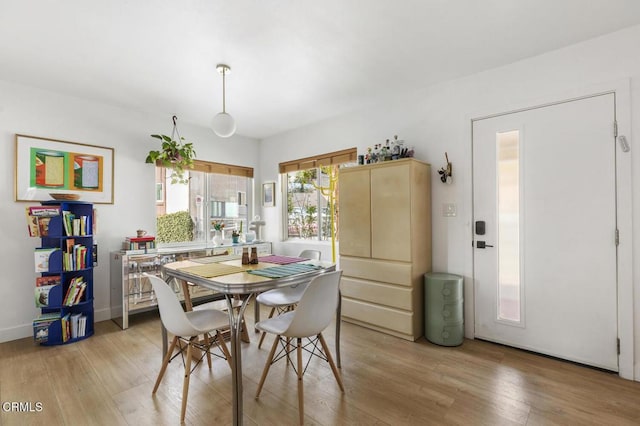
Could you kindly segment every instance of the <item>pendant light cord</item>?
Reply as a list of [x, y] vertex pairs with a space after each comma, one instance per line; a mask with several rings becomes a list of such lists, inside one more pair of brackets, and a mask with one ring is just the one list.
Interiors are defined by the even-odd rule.
[[225, 81], [226, 69], [223, 68], [222, 72], [223, 82], [223, 113], [226, 113], [226, 109], [225, 107], [226, 101], [225, 103], [226, 93], [226, 85]]

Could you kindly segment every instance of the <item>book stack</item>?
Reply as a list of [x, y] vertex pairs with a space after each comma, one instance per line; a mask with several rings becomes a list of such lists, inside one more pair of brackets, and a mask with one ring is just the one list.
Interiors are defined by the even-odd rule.
[[155, 236], [144, 236], [140, 237], [127, 237], [123, 244], [123, 249], [129, 254], [140, 254], [153, 253], [157, 252], [155, 240]]
[[63, 254], [63, 271], [70, 271], [81, 270], [87, 268], [87, 255], [88, 251], [86, 246], [80, 244], [76, 244], [74, 239], [71, 238], [66, 240], [66, 248]]
[[63, 301], [63, 304], [67, 306], [71, 306], [76, 304], [80, 302], [85, 291], [87, 284], [88, 283], [84, 282], [82, 277], [76, 277], [71, 280]]
[[64, 231], [66, 236], [86, 236], [87, 232], [88, 216], [82, 215], [77, 217], [75, 214], [69, 211], [62, 211]]
[[86, 333], [86, 319], [88, 318], [80, 313], [77, 313], [70, 316], [70, 320], [71, 338], [75, 338], [84, 337]]
[[49, 328], [51, 324], [57, 321], [61, 321], [61, 316], [60, 312], [53, 312], [51, 313], [43, 313], [37, 318], [33, 320], [34, 340], [39, 343], [45, 343], [48, 341], [49, 333]]
[[30, 237], [47, 237], [48, 233], [49, 223], [52, 217], [59, 216], [60, 214], [60, 208], [57, 206], [32, 206], [30, 207], [26, 207], [26, 214], [28, 229]]

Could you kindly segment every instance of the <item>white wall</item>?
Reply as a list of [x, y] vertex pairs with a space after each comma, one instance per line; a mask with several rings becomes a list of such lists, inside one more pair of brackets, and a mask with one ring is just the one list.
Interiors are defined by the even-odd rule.
[[[471, 239], [471, 145], [470, 119], [492, 113], [508, 111], [515, 108], [597, 91], [622, 79], [631, 79], [631, 105], [640, 104], [640, 56], [636, 54], [640, 41], [640, 25], [625, 30], [530, 59], [423, 90], [397, 100], [373, 106], [368, 109], [268, 138], [261, 143], [261, 181], [276, 180], [278, 162], [356, 146], [359, 152], [396, 134], [408, 144], [414, 144], [417, 158], [432, 164], [433, 252], [433, 269], [465, 275], [465, 332], [468, 337], [473, 337], [473, 309]], [[635, 338], [635, 343], [624, 341], [634, 365], [636, 378], [640, 378], [640, 264], [636, 261], [633, 267], [634, 286]], [[636, 112], [630, 123], [620, 122], [632, 144], [632, 188], [640, 189], [640, 157], [629, 132], [640, 135], [640, 118]], [[441, 184], [436, 170], [445, 164], [445, 150], [453, 164], [453, 184]], [[263, 214], [269, 224], [281, 224], [280, 209], [264, 209]], [[457, 217], [442, 217], [443, 203], [456, 203]], [[266, 237], [273, 241], [279, 241], [281, 230], [273, 225], [266, 228]], [[640, 196], [633, 200], [633, 222], [640, 225]], [[636, 225], [633, 235], [633, 244], [636, 254], [640, 243], [640, 226]], [[290, 243], [277, 243], [277, 250], [294, 252], [298, 249]], [[280, 192], [276, 204], [282, 205]]]
[[[34, 279], [33, 248], [38, 246], [38, 239], [28, 237], [24, 208], [35, 203], [14, 202], [14, 137], [16, 133], [115, 148], [115, 201], [113, 205], [97, 204], [98, 222], [99, 265], [94, 272], [95, 321], [109, 319], [109, 252], [120, 248], [125, 236], [134, 235], [137, 229], [146, 229], [151, 233], [155, 233], [155, 183], [154, 166], [144, 163], [148, 151], [159, 148], [157, 140], [150, 137], [152, 133], [171, 134], [172, 127], [171, 116], [159, 117], [4, 82], [0, 82], [0, 179], [3, 183], [0, 187], [0, 239], [3, 243], [0, 258], [0, 269], [4, 277], [0, 282], [0, 342], [32, 335], [31, 321], [38, 313], [33, 300]], [[258, 168], [258, 141], [236, 136], [229, 139], [219, 139], [208, 129], [189, 125], [180, 121], [178, 112], [180, 135], [193, 143], [199, 159]]]

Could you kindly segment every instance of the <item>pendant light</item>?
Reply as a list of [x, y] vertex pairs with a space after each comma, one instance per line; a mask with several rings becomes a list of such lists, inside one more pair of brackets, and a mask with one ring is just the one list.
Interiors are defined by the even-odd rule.
[[212, 126], [213, 130], [217, 136], [224, 138], [232, 136], [235, 133], [236, 127], [235, 121], [232, 116], [226, 113], [225, 104], [225, 78], [226, 74], [230, 73], [230, 67], [224, 64], [219, 64], [215, 67], [218, 73], [222, 74], [223, 80], [223, 110], [214, 117], [212, 121]]

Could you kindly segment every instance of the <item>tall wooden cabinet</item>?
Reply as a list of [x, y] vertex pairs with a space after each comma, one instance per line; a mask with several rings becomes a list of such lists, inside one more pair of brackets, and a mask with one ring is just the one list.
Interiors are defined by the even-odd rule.
[[339, 185], [339, 229], [340, 267], [343, 271], [341, 289], [343, 298], [342, 315], [344, 320], [409, 340], [415, 340], [423, 336], [423, 276], [431, 270], [431, 244], [430, 165], [414, 159], [409, 158], [380, 163], [341, 169]]

